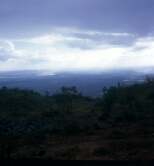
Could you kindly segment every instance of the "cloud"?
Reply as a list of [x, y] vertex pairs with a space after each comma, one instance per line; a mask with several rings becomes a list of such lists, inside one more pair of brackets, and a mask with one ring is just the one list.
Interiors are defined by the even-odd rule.
[[[75, 0], [19, 0], [1, 0], [0, 11], [0, 19], [1, 27], [0, 36], [14, 36], [31, 34], [41, 33], [47, 31], [49, 31], [51, 27], [63, 27], [61, 26], [83, 28], [86, 30], [90, 29], [109, 32], [108, 31], [114, 32], [112, 31], [136, 33], [142, 36], [147, 34], [153, 32], [153, 28], [154, 24], [153, 22], [154, 0], [124, 0]], [[121, 34], [112, 34], [115, 35], [121, 36]], [[11, 31], [9, 30], [11, 26]]]
[[[54, 72], [59, 71], [87, 71], [96, 70], [101, 71], [105, 70], [122, 69], [136, 69], [148, 67], [154, 67], [154, 37], [150, 37], [138, 38], [135, 35], [126, 33], [117, 33], [113, 32], [104, 34], [104, 32], [92, 31], [85, 31], [77, 29], [61, 29], [47, 34], [29, 38], [14, 39], [0, 40], [0, 70], [22, 70], [31, 69], [50, 70]], [[132, 39], [131, 43], [122, 45], [123, 38], [130, 38]], [[110, 36], [121, 44], [116, 44], [108, 40]], [[106, 34], [107, 38], [104, 37]]]
[[16, 42], [18, 42], [18, 44], [31, 45], [35, 46], [39, 45], [42, 47], [48, 46], [53, 47], [69, 47], [83, 49], [93, 49], [103, 44], [105, 45], [108, 44], [118, 44], [118, 46], [121, 42], [121, 45], [127, 44], [127, 45], [131, 43], [136, 37], [136, 35], [135, 34], [125, 33], [127, 32], [117, 33], [115, 32], [109, 33], [98, 31], [87, 31], [75, 28], [56, 28], [51, 30], [53, 32], [42, 35], [30, 38], [13, 40]]
[[15, 49], [13, 43], [9, 41], [5, 40], [7, 41], [3, 40], [5, 41], [0, 41], [0, 61], [6, 61], [13, 56], [13, 53]]

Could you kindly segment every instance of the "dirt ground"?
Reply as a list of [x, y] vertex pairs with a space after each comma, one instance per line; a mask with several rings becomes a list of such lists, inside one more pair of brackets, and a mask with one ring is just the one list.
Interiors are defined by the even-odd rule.
[[67, 135], [63, 136], [49, 135], [39, 144], [34, 144], [28, 143], [21, 146], [14, 151], [11, 155], [12, 158], [39, 158], [43, 159], [64, 160], [131, 160], [129, 159], [149, 160], [154, 159], [154, 132], [153, 128], [141, 128], [136, 126], [132, 127], [128, 127], [120, 128], [118, 127], [98, 130], [91, 132], [84, 132], [77, 135]]

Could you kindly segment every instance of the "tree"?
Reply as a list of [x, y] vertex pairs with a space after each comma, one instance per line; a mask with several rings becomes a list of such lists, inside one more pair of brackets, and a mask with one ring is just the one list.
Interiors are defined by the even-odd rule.
[[73, 100], [80, 96], [81, 95], [78, 91], [76, 87], [72, 86], [74, 87], [63, 87], [61, 88], [61, 92], [57, 94], [56, 93], [53, 97], [53, 99], [55, 99], [57, 104], [60, 109], [67, 112], [71, 112], [73, 109]]
[[73, 110], [73, 99], [78, 96], [80, 95], [80, 94], [75, 86], [71, 87], [63, 87], [61, 88], [62, 94], [63, 94], [65, 99], [64, 100], [67, 111], [70, 112]]

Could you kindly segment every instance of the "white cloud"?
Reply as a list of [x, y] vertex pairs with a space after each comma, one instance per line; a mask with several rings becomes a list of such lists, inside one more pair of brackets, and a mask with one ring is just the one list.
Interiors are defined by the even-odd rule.
[[4, 41], [0, 41], [0, 61], [6, 61], [13, 56], [13, 52], [15, 49], [13, 43], [9, 41], [5, 40]]
[[[107, 33], [91, 31], [81, 31], [72, 29], [72, 31], [66, 30], [61, 31], [61, 33], [56, 31], [50, 34], [46, 34], [41, 36], [23, 39], [0, 40], [0, 70], [12, 70], [35, 69], [45, 69], [54, 71], [75, 70], [102, 70], [124, 68], [135, 68], [150, 67], [154, 67], [154, 37], [150, 37], [144, 38], [134, 39], [134, 43], [130, 46], [114, 45], [106, 41], [101, 40], [98, 42], [96, 38], [90, 38], [89, 35], [94, 36], [99, 34], [114, 36], [120, 41], [119, 37], [131, 37], [131, 34], [123, 33]], [[88, 35], [87, 38], [80, 37], [81, 33], [82, 34]], [[75, 35], [78, 33], [79, 35]]]
[[137, 36], [134, 34], [123, 32], [104, 32], [100, 31], [88, 30], [83, 30], [76, 28], [69, 28], [65, 27], [67, 28], [56, 28], [52, 30], [55, 31], [57, 33], [61, 32], [63, 34], [68, 34], [66, 35], [75, 34], [82, 34], [92, 36], [98, 35], [103, 36], [110, 36], [121, 37], [119, 36], [126, 37], [133, 37]]

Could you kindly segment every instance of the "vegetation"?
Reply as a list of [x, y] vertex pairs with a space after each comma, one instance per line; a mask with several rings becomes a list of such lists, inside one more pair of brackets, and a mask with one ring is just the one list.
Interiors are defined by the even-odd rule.
[[[36, 158], [69, 159], [89, 159], [93, 158], [99, 159], [116, 158], [123, 159], [123, 154], [127, 154], [124, 158], [128, 158], [133, 154], [134, 158], [136, 153], [142, 152], [146, 149], [150, 154], [154, 154], [154, 133], [154, 83], [154, 79], [147, 78], [145, 82], [141, 84], [136, 84], [128, 86], [119, 85], [108, 89], [104, 87], [102, 97], [96, 98], [85, 97], [74, 87], [62, 87], [61, 92], [51, 96], [49, 93], [42, 95], [33, 91], [14, 89], [9, 89], [5, 87], [0, 89], [0, 158]], [[89, 141], [88, 147], [86, 147], [85, 137], [94, 140], [93, 150], [85, 149], [90, 148], [91, 142]], [[138, 141], [138, 147], [132, 146], [136, 143], [128, 141], [133, 138]], [[123, 151], [122, 155], [117, 156], [118, 154], [118, 148]], [[139, 140], [143, 138], [142, 143], [142, 147], [140, 147]], [[115, 142], [120, 140], [125, 141], [125, 143], [121, 142]], [[85, 144], [80, 147], [80, 143], [85, 143]], [[105, 141], [108, 146], [104, 146]], [[106, 142], [110, 139], [111, 143]], [[87, 152], [85, 155], [82, 151]], [[101, 142], [99, 146], [97, 142]], [[46, 148], [51, 146], [51, 149]], [[117, 152], [115, 155], [113, 151]], [[78, 156], [79, 154], [83, 156]]]

